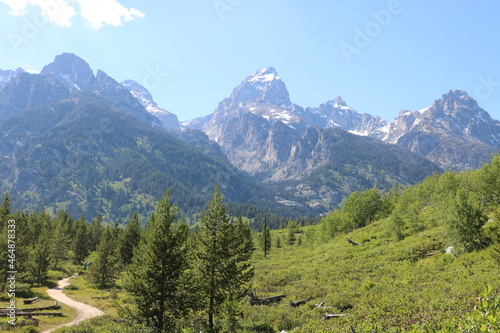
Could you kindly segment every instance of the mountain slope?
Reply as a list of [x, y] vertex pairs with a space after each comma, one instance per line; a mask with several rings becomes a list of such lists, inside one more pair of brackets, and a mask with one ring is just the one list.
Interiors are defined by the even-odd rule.
[[0, 87], [1, 87], [10, 81], [18, 75], [25, 72], [22, 68], [19, 68], [15, 70], [1, 70], [0, 68]]
[[[24, 107], [32, 107], [49, 104], [49, 103], [71, 95], [83, 92], [91, 94], [116, 107], [120, 108], [129, 113], [141, 121], [155, 127], [162, 128], [161, 121], [153, 115], [147, 112], [144, 107], [137, 99], [133, 97], [129, 90], [99, 69], [95, 75], [90, 67], [84, 60], [73, 54], [69, 53], [64, 53], [55, 57], [54, 61], [43, 68], [39, 75], [31, 75], [31, 80], [37, 81], [51, 80], [47, 84], [48, 87], [56, 87], [62, 92], [58, 96], [44, 87], [38, 88], [39, 87], [29, 88], [34, 84], [27, 80], [21, 87], [18, 83], [10, 82], [2, 90], [16, 89], [25, 94], [31, 91], [32, 96], [36, 92], [36, 104], [28, 105]], [[63, 92], [66, 96], [61, 96]]]
[[131, 80], [127, 80], [121, 83], [121, 84], [128, 89], [133, 96], [145, 107], [146, 111], [156, 117], [162, 122], [163, 128], [170, 130], [180, 130], [179, 122], [177, 116], [170, 112], [166, 110], [159, 107], [148, 90], [144, 87], [135, 81]]
[[91, 95], [80, 94], [48, 105], [26, 110], [0, 123], [3, 136], [0, 142], [0, 173], [2, 177], [1, 190], [11, 192], [13, 201], [21, 206], [35, 208], [51, 206], [68, 209], [73, 216], [83, 213], [90, 219], [98, 213], [105, 215], [108, 220], [127, 219], [135, 209], [145, 216], [151, 212], [155, 201], [163, 195], [166, 188], [171, 186], [176, 202], [184, 212], [200, 210], [211, 196], [216, 183], [220, 183], [222, 191], [230, 201], [256, 204], [259, 197], [266, 198], [260, 188], [228, 163], [205, 154], [201, 150], [180, 141], [163, 132], [141, 123], [123, 111], [103, 102]]
[[385, 144], [375, 139], [358, 136], [337, 128], [322, 129], [313, 127], [309, 127], [303, 135], [292, 145], [290, 157], [278, 168], [270, 179], [274, 181], [275, 186], [280, 189], [280, 193], [287, 194], [291, 201], [310, 207], [333, 207], [339, 204], [349, 194], [356, 191], [362, 191], [376, 186], [380, 189], [387, 190], [396, 185], [403, 185], [414, 184], [422, 180], [427, 176], [434, 173], [441, 173], [441, 169], [425, 158], [398, 146]]
[[446, 93], [430, 107], [419, 111], [401, 111], [398, 117], [391, 125], [390, 130], [384, 141], [399, 145], [418, 153], [447, 168], [460, 169], [472, 169], [477, 168], [488, 162], [492, 155], [500, 150], [500, 122], [491, 118], [489, 114], [479, 106], [477, 102], [463, 91], [456, 90]]
[[235, 88], [229, 97], [221, 101], [212, 115], [189, 122], [182, 123], [184, 127], [201, 128], [209, 137], [220, 145], [231, 163], [254, 177], [271, 185], [279, 195], [276, 200], [285, 205], [300, 207], [330, 207], [339, 204], [345, 196], [353, 191], [362, 190], [378, 185], [382, 190], [397, 184], [414, 184], [430, 174], [442, 170], [426, 159], [403, 148], [385, 144], [378, 140], [349, 133], [377, 133], [381, 139], [388, 135], [389, 123], [366, 114], [362, 115], [350, 108], [340, 97], [315, 109], [304, 109], [292, 103], [284, 83], [273, 68], [267, 68], [254, 73]]
[[[276, 146], [268, 148], [265, 143], [276, 142], [269, 134], [285, 130], [279, 125], [275, 128], [276, 123], [281, 122], [296, 133], [288, 139], [280, 141], [286, 148], [310, 126], [321, 128], [340, 128], [357, 135], [372, 137], [387, 143], [396, 144], [428, 158], [442, 167], [460, 170], [477, 168], [488, 162], [492, 154], [498, 153], [500, 146], [500, 122], [494, 119], [463, 91], [457, 90], [446, 93], [430, 107], [419, 111], [401, 111], [398, 117], [391, 123], [366, 113], [360, 114], [339, 97], [313, 108], [303, 108], [292, 103], [285, 84], [277, 74], [274, 68], [270, 67], [255, 72], [234, 89], [230, 96], [222, 101], [211, 115], [181, 123], [183, 128], [202, 129], [213, 140], [219, 143], [225, 150], [231, 162], [240, 168], [253, 174], [259, 172], [268, 172], [282, 162], [278, 156], [284, 154], [276, 152]], [[237, 129], [233, 134], [232, 128]]]

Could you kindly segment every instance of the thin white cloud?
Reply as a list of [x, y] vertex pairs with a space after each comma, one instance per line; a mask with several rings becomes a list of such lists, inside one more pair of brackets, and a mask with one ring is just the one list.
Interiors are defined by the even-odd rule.
[[121, 26], [125, 22], [131, 21], [135, 18], [142, 18], [146, 16], [143, 13], [133, 8], [129, 9], [125, 7], [115, 0], [76, 0], [80, 6], [82, 16], [89, 22], [92, 28], [96, 29], [101, 28], [105, 23], [114, 26]]
[[76, 14], [74, 7], [64, 0], [30, 0], [30, 3], [40, 7], [42, 16], [47, 20], [56, 24], [62, 27], [70, 27], [72, 24], [72, 19]]
[[80, 8], [81, 15], [90, 25], [93, 29], [98, 29], [107, 24], [114, 26], [121, 26], [125, 22], [129, 22], [136, 18], [142, 18], [146, 16], [137, 9], [131, 8], [129, 9], [120, 4], [117, 0], [0, 0], [0, 2], [10, 6], [10, 15], [24, 15], [26, 12], [26, 8], [29, 4], [40, 8], [42, 16], [49, 21], [54, 23], [62, 27], [70, 27], [72, 24], [72, 20], [76, 13], [75, 7], [70, 3], [78, 3]]
[[23, 15], [25, 12], [25, 8], [28, 3], [28, 0], [0, 0], [0, 2], [4, 3], [10, 7], [10, 14], [13, 15]]

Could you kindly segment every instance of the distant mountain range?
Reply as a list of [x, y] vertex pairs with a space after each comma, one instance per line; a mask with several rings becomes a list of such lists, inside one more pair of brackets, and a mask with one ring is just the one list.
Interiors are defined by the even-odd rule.
[[216, 183], [220, 184], [227, 201], [244, 206], [259, 206], [275, 213], [292, 216], [320, 214], [339, 204], [351, 192], [378, 186], [385, 190], [396, 184], [414, 184], [428, 175], [446, 168], [461, 169], [475, 168], [486, 162], [500, 147], [500, 124], [463, 91], [451, 91], [427, 109], [413, 112], [402, 111], [394, 122], [390, 123], [368, 114], [361, 114], [351, 108], [339, 97], [316, 108], [304, 108], [292, 103], [285, 85], [273, 68], [259, 70], [247, 78], [208, 116], [181, 123], [174, 114], [158, 106], [146, 88], [131, 80], [119, 83], [99, 69], [96, 74], [84, 60], [72, 54], [66, 53], [58, 56], [38, 74], [28, 74], [21, 69], [0, 71], [0, 158], [1, 190], [10, 192], [14, 201], [24, 208], [67, 209], [75, 218], [84, 213], [90, 219], [101, 213], [109, 220], [126, 220], [135, 209], [147, 217], [167, 187], [172, 188], [173, 196], [183, 212], [192, 213], [200, 210], [208, 199]]
[[[284, 83], [273, 68], [267, 68], [253, 73], [234, 89], [230, 97], [223, 100], [211, 115], [182, 123], [182, 128], [195, 128], [203, 130], [212, 139], [226, 149], [231, 161], [237, 166], [251, 173], [258, 172], [266, 161], [259, 155], [249, 159], [248, 154], [252, 155], [253, 148], [245, 144], [235, 149], [234, 145], [236, 136], [248, 139], [248, 133], [227, 133], [227, 127], [239, 122], [236, 118], [258, 118], [262, 128], [252, 134], [268, 137], [265, 133], [279, 121], [299, 136], [310, 126], [321, 128], [339, 128], [357, 135], [375, 138], [383, 142], [400, 146], [426, 157], [443, 168], [456, 170], [477, 168], [488, 162], [493, 154], [500, 150], [500, 122], [491, 118], [489, 114], [478, 106], [477, 102], [461, 90], [450, 91], [428, 108], [417, 111], [402, 111], [392, 123], [366, 113], [362, 114], [351, 108], [339, 97], [313, 108], [304, 108], [292, 103]], [[287, 154], [289, 147], [283, 147], [283, 153]], [[260, 143], [257, 147], [261, 151]]]

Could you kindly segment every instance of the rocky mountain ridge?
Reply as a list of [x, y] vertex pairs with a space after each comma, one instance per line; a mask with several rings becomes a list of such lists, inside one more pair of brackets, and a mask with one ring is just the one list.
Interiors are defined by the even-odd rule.
[[124, 80], [121, 84], [128, 89], [134, 98], [135, 98], [143, 105], [147, 112], [158, 118], [161, 122], [163, 127], [168, 130], [180, 131], [180, 126], [179, 121], [176, 115], [164, 109], [159, 107], [157, 103], [153, 99], [153, 97], [149, 91], [145, 87], [141, 85], [137, 82], [133, 80]]
[[[71, 193], [79, 193], [75, 200], [94, 213], [103, 207], [110, 212], [114, 207], [110, 202], [96, 201], [95, 197], [104, 196], [116, 204], [127, 202], [140, 203], [146, 193], [151, 204], [152, 184], [173, 183], [184, 196], [186, 209], [202, 201], [190, 188], [207, 192], [207, 182], [222, 181], [232, 200], [271, 207], [291, 205], [295, 212], [319, 213], [339, 204], [347, 194], [376, 186], [385, 190], [397, 184], [407, 185], [419, 182], [426, 176], [443, 170], [421, 155], [445, 165], [472, 167], [495, 151], [493, 135], [488, 143], [484, 143], [488, 136], [484, 131], [496, 131], [497, 123], [471, 99], [459, 92], [435, 102], [435, 106], [418, 112], [404, 112], [392, 123], [370, 115], [357, 112], [339, 97], [314, 108], [304, 108], [292, 103], [285, 84], [272, 67], [260, 70], [247, 77], [227, 98], [220, 102], [214, 113], [182, 124], [182, 131], [176, 116], [158, 106], [146, 88], [131, 80], [119, 83], [100, 69], [95, 73], [85, 61], [72, 54], [61, 54], [38, 74], [20, 73], [12, 75], [0, 89], [0, 126], [16, 128], [19, 133], [26, 133], [28, 141], [18, 140], [25, 148], [15, 148], [15, 141], [6, 141], [2, 164], [18, 166], [14, 175], [3, 169], [7, 180], [4, 186], [17, 185], [19, 196], [27, 189], [49, 203], [54, 198], [60, 206], [72, 200]], [[96, 107], [107, 116], [100, 120], [104, 125], [82, 134], [69, 146], [57, 147], [57, 151], [66, 156], [80, 155], [80, 145], [94, 147], [95, 153], [83, 156], [100, 171], [84, 176], [107, 185], [97, 192], [81, 184], [82, 169], [67, 162], [61, 170], [68, 172], [78, 188], [71, 189], [53, 179], [61, 175], [49, 172], [36, 161], [43, 149], [34, 148], [30, 142], [38, 142], [43, 147], [48, 138], [52, 146], [58, 142], [57, 129], [70, 123], [75, 127], [64, 131], [59, 140], [66, 142], [79, 127], [96, 123], [87, 116], [97, 117], [92, 107]], [[120, 121], [112, 118], [123, 112], [153, 131], [138, 128], [120, 115]], [[54, 183], [58, 194], [43, 190], [47, 185], [44, 180]], [[244, 184], [244, 191], [252, 194], [248, 200], [237, 190], [237, 183]], [[13, 160], [21, 149], [27, 160], [20, 164]], [[104, 139], [112, 127], [114, 132], [108, 139], [117, 142], [110, 145]], [[114, 186], [125, 187], [129, 199]], [[37, 124], [32, 124], [29, 117], [39, 117]], [[49, 118], [56, 114], [61, 124]], [[176, 181], [180, 174], [187, 175], [182, 180]], [[113, 193], [120, 196], [120, 200], [113, 199]], [[29, 126], [36, 129], [32, 132], [26, 132]], [[12, 138], [18, 135], [9, 128]], [[179, 153], [193, 149], [196, 153]], [[32, 165], [25, 171], [21, 165]], [[40, 180], [36, 174], [47, 174]], [[150, 137], [157, 137], [153, 146]], [[157, 129], [167, 137], [158, 136]], [[267, 188], [265, 197], [260, 191]], [[131, 170], [133, 177], [125, 177]], [[42, 133], [42, 127], [51, 133]], [[433, 125], [437, 120], [441, 127]], [[243, 175], [241, 170], [252, 176]], [[171, 157], [176, 163], [169, 163]]]
[[[389, 144], [393, 144], [403, 147], [428, 158], [446, 169], [470, 169], [477, 168], [488, 162], [492, 155], [500, 150], [500, 122], [492, 118], [476, 101], [461, 90], [451, 90], [429, 107], [418, 111], [401, 111], [392, 123], [366, 113], [362, 114], [352, 108], [340, 97], [315, 107], [303, 108], [291, 102], [285, 83], [281, 79], [274, 68], [270, 67], [255, 72], [234, 89], [230, 96], [221, 102], [213, 113], [204, 117], [181, 123], [182, 128], [194, 128], [203, 130], [210, 138], [222, 146], [232, 163], [251, 174], [257, 173], [263, 169], [273, 168], [283, 161], [285, 155], [289, 156], [293, 141], [299, 137], [311, 126], [321, 128], [339, 128], [357, 135], [375, 138]], [[287, 132], [287, 140], [282, 137], [277, 142], [277, 133], [283, 134]], [[282, 127], [279, 123], [284, 124], [287, 128]]]

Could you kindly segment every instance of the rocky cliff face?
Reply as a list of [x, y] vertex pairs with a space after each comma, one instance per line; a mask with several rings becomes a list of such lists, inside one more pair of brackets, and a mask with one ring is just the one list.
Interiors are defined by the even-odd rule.
[[22, 74], [16, 79], [9, 82], [2, 88], [3, 92], [8, 94], [12, 90], [12, 96], [20, 96], [30, 94], [30, 102], [20, 108], [41, 106], [57, 100], [71, 96], [75, 96], [89, 94], [100, 98], [104, 101], [129, 113], [141, 121], [154, 127], [163, 128], [161, 121], [153, 115], [147, 112], [142, 104], [122, 85], [102, 71], [98, 69], [96, 76], [90, 67], [84, 60], [73, 54], [69, 53], [65, 53], [55, 57], [54, 62], [45, 66], [40, 73], [36, 75]]
[[181, 124], [186, 128], [202, 129], [211, 139], [220, 145], [232, 164], [261, 180], [278, 187], [278, 192], [294, 200], [275, 199], [283, 205], [303, 205], [313, 207], [323, 206], [328, 207], [338, 204], [347, 193], [371, 187], [378, 184], [385, 189], [397, 183], [407, 184], [415, 182], [440, 169], [429, 161], [405, 149], [386, 144], [370, 136], [385, 140], [390, 131], [390, 123], [368, 114], [361, 114], [351, 108], [339, 97], [316, 108], [303, 108], [291, 102], [284, 83], [273, 68], [267, 68], [254, 73], [235, 88], [229, 97], [220, 102], [212, 115]]
[[[430, 107], [417, 111], [402, 111], [392, 123], [366, 113], [360, 113], [352, 108], [340, 97], [322, 104], [318, 107], [303, 108], [292, 103], [284, 83], [273, 68], [266, 68], [252, 74], [233, 90], [231, 96], [222, 101], [212, 115], [184, 123], [183, 127], [200, 129], [206, 132], [209, 137], [221, 145], [234, 165], [252, 174], [259, 174], [274, 179], [295, 173], [291, 170], [286, 172], [282, 163], [295, 155], [291, 150], [298, 138], [309, 133], [308, 127], [325, 128], [339, 128], [357, 135], [374, 138], [389, 144], [397, 145], [428, 158], [446, 169], [470, 169], [477, 168], [490, 160], [491, 155], [500, 150], [500, 122], [491, 118], [489, 114], [479, 106], [477, 102], [463, 91], [457, 90], [446, 93]], [[279, 176], [272, 171], [276, 168], [280, 169]]]
[[9, 82], [20, 74], [26, 72], [21, 68], [19, 68], [15, 70], [1, 70], [0, 68], [0, 88]]
[[429, 158], [433, 161], [440, 164], [446, 168], [459, 169], [468, 169], [477, 168], [490, 160], [491, 156], [500, 149], [500, 122], [491, 118], [489, 114], [479, 106], [477, 102], [463, 91], [455, 90], [444, 94], [441, 99], [435, 101], [431, 107], [417, 111], [401, 111], [391, 126], [385, 142], [402, 146]]
[[128, 89], [134, 98], [135, 98], [143, 105], [147, 112], [148, 112], [157, 118], [161, 121], [163, 127], [167, 130], [173, 130], [177, 131], [181, 129], [179, 123], [177, 116], [170, 112], [162, 108], [160, 108], [154, 100], [150, 92], [146, 88], [135, 81], [131, 80], [127, 80], [121, 83], [121, 84]]

